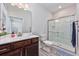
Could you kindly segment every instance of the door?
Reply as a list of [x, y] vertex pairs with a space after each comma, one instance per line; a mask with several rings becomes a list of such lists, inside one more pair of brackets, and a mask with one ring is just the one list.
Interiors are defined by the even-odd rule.
[[38, 47], [38, 43], [34, 43], [36, 44], [33, 44], [27, 48], [26, 47], [25, 54], [25, 55], [30, 56], [38, 56], [39, 55], [38, 51], [39, 53]]

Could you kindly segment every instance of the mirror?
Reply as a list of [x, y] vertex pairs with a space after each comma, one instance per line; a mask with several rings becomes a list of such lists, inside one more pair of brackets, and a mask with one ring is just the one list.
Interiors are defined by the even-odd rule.
[[16, 32], [14, 33], [21, 32], [22, 32], [22, 28], [23, 20], [22, 18], [18, 18], [16, 17], [10, 16], [11, 24], [11, 32]]
[[7, 14], [3, 4], [1, 2], [0, 7], [0, 14], [1, 12], [0, 19], [0, 32], [6, 32], [6, 24]]
[[[2, 16], [2, 20], [1, 18], [2, 22], [2, 24], [5, 26], [6, 30], [6, 32], [10, 33], [15, 32], [15, 33], [19, 32], [26, 33], [31, 32], [31, 25], [32, 15], [32, 11], [31, 13], [30, 9], [26, 8], [28, 9], [19, 7], [17, 7], [22, 4], [17, 3], [18, 4], [14, 3], [14, 5], [9, 3], [4, 3], [2, 7], [3, 9], [0, 10], [4, 10], [2, 14], [1, 12]], [[25, 3], [21, 3], [24, 5], [26, 5]], [[28, 5], [29, 7], [29, 4], [26, 4]], [[5, 13], [4, 14], [4, 12], [5, 12]]]

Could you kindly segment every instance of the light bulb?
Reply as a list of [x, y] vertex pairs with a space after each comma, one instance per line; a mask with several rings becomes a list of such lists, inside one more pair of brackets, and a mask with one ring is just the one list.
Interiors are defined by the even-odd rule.
[[25, 4], [25, 8], [29, 8], [28, 4]]
[[58, 8], [62, 8], [61, 4], [60, 6], [59, 4]]
[[27, 8], [24, 8], [24, 10], [27, 10]]
[[22, 2], [21, 4], [20, 2], [18, 5], [19, 8], [22, 8], [23, 6]]
[[59, 20], [55, 20], [55, 22], [59, 22]]
[[17, 5], [15, 3], [11, 3], [12, 7], [13, 6]]

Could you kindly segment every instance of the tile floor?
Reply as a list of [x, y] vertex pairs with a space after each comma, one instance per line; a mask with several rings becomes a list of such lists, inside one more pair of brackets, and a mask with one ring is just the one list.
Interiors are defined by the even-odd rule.
[[39, 50], [39, 56], [56, 56], [56, 55], [52, 53], [48, 53], [48, 52], [41, 48]]

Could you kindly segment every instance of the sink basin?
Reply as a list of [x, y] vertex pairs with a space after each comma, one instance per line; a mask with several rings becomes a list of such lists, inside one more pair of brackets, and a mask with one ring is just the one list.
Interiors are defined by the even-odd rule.
[[21, 36], [26, 37], [34, 35], [31, 33], [25, 33]]

